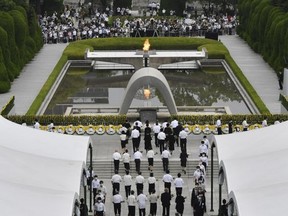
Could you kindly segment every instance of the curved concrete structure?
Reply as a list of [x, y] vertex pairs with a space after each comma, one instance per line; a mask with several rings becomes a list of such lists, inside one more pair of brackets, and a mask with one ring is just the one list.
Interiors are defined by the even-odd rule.
[[138, 89], [144, 86], [150, 85], [155, 87], [159, 90], [163, 97], [165, 101], [170, 114], [177, 114], [177, 110], [175, 102], [171, 91], [168, 83], [166, 79], [162, 73], [158, 70], [154, 68], [149, 67], [145, 67], [140, 69], [133, 74], [128, 83], [125, 94], [123, 102], [120, 109], [119, 114], [125, 114], [127, 113], [132, 101], [135, 94]]

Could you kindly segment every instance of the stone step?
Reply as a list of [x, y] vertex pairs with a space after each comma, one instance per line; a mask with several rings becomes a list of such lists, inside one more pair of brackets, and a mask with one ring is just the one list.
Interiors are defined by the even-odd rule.
[[[102, 178], [105, 179], [110, 179], [114, 173], [114, 166], [113, 161], [102, 161], [98, 160], [100, 161], [93, 161], [93, 169], [100, 179]], [[180, 161], [176, 160], [170, 160], [169, 163], [169, 169], [172, 176], [176, 176], [179, 172], [183, 174], [182, 169], [180, 165]], [[158, 178], [162, 178], [164, 173], [163, 169], [162, 162], [161, 160], [155, 160], [154, 163], [153, 172], [155, 177]], [[197, 165], [198, 165], [198, 160], [188, 160], [187, 163], [186, 172], [186, 176], [192, 178]], [[142, 160], [141, 163], [141, 170], [142, 174], [144, 177], [148, 177], [150, 172], [148, 169], [148, 161], [146, 160]], [[133, 177], [137, 175], [135, 168], [135, 166], [134, 161], [130, 161], [130, 173]], [[217, 160], [216, 162], [215, 160], [213, 172], [214, 177], [218, 176], [219, 168]], [[120, 162], [119, 169], [119, 173], [122, 177], [125, 173], [125, 171], [124, 166], [122, 162]], [[210, 167], [208, 167], [207, 176], [211, 175], [211, 172]]]

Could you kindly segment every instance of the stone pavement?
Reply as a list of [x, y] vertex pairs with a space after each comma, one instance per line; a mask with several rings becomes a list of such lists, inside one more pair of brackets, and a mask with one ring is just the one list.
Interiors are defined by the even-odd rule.
[[247, 78], [269, 110], [273, 114], [279, 114], [281, 111], [281, 104], [279, 100], [279, 95], [281, 91], [279, 90], [278, 79], [276, 74], [272, 68], [263, 60], [262, 56], [256, 53], [249, 47], [245, 41], [241, 39], [238, 35], [226, 35], [218, 37], [225, 46], [226, 46], [234, 60]]
[[0, 109], [7, 104], [7, 103], [12, 96], [15, 96], [15, 106], [12, 114], [25, 115], [28, 110], [52, 71], [60, 58], [64, 49], [66, 48], [67, 44], [45, 44], [39, 52], [23, 69], [19, 77], [15, 79], [11, 86], [11, 88], [9, 92], [0, 95]]

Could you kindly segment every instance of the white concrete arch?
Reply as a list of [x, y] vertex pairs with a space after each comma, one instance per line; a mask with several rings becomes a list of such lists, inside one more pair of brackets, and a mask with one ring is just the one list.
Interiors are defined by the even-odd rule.
[[162, 95], [167, 105], [168, 111], [169, 109], [170, 114], [177, 114], [177, 108], [171, 91], [168, 83], [166, 79], [162, 73], [158, 70], [154, 68], [148, 67], [144, 67], [135, 72], [129, 81], [126, 90], [122, 104], [120, 108], [119, 114], [125, 114], [127, 113], [132, 101], [135, 94], [137, 90], [143, 86], [152, 85], [158, 89]]

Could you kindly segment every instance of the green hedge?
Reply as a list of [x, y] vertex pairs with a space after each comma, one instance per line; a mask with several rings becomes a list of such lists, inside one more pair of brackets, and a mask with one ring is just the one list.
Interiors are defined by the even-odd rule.
[[[53, 120], [54, 124], [63, 126], [72, 124], [73, 125], [82, 125], [86, 126], [90, 124], [95, 125], [107, 125], [111, 124], [114, 125], [118, 125], [124, 123], [126, 119], [126, 115], [97, 116], [74, 116], [52, 115], [47, 115], [37, 116], [31, 115], [21, 116], [17, 115], [11, 116], [12, 115], [4, 117], [14, 122], [21, 124], [23, 121], [27, 123], [27, 125], [33, 125], [35, 119], [38, 119], [41, 125], [47, 125]], [[288, 120], [288, 115], [221, 115], [222, 124], [227, 124], [231, 120], [234, 125], [241, 124], [245, 117], [250, 125], [255, 124], [260, 124], [266, 116], [269, 125], [274, 123], [277, 120], [284, 121]], [[172, 121], [175, 117], [183, 124], [195, 125], [194, 124], [204, 125], [206, 124], [215, 125], [216, 121], [219, 117], [219, 115], [172, 115], [168, 121]]]
[[[20, 74], [21, 70], [35, 55], [39, 51], [43, 44], [41, 29], [38, 25], [38, 21], [33, 8], [28, 6], [25, 2], [20, 0], [16, 1], [9, 0], [5, 0], [0, 2], [0, 47], [2, 51], [1, 59], [0, 72], [0, 93], [8, 92], [11, 86], [11, 82]], [[9, 77], [8, 82], [6, 77]]]
[[15, 98], [13, 95], [4, 107], [2, 107], [1, 113], [0, 111], [0, 115], [8, 115], [13, 108], [14, 106]]
[[238, 33], [254, 50], [262, 55], [265, 61], [267, 61], [275, 71], [283, 70], [285, 64], [284, 57], [288, 58], [288, 13], [281, 7], [273, 6], [270, 0], [241, 0], [238, 2], [239, 16], [239, 22], [240, 24], [237, 30]]

